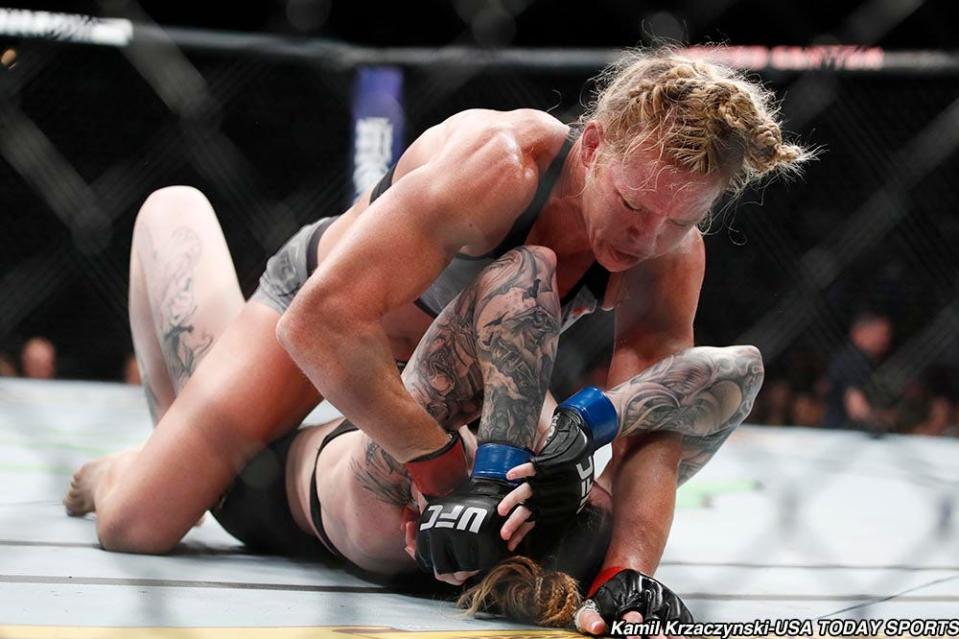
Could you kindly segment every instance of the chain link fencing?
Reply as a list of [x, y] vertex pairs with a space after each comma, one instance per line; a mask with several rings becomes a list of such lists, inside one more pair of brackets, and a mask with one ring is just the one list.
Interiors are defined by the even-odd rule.
[[[127, 272], [133, 224], [138, 207], [152, 190], [171, 184], [190, 184], [204, 191], [218, 213], [244, 294], [252, 293], [268, 257], [302, 224], [345, 210], [353, 194], [351, 115], [355, 73], [359, 67], [390, 62], [402, 69], [406, 141], [450, 115], [467, 108], [538, 108], [571, 123], [589, 98], [590, 79], [614, 53], [589, 51], [517, 53], [449, 49], [421, 53], [359, 50], [327, 44], [208, 34], [141, 26], [120, 47], [33, 37], [0, 37], [4, 65], [0, 70], [0, 343], [11, 357], [27, 337], [43, 334], [57, 346], [63, 377], [116, 380], [131, 346], [127, 316]], [[752, 421], [798, 423], [823, 417], [831, 359], [848, 344], [850, 325], [865, 309], [891, 319], [894, 345], [871, 378], [876, 399], [894, 410], [912, 406], [913, 416], [888, 427], [906, 431], [927, 423], [936, 406], [946, 405], [944, 433], [955, 432], [959, 268], [959, 65], [949, 52], [924, 52], [909, 56], [886, 55], [887, 64], [850, 68], [830, 58], [806, 65], [762, 64], [757, 74], [781, 96], [786, 128], [801, 141], [824, 149], [800, 180], [753, 189], [722, 207], [707, 237], [707, 271], [696, 322], [697, 342], [712, 345], [755, 343], [766, 357], [767, 382]], [[563, 335], [553, 390], [562, 397], [597, 375], [610, 355], [612, 314], [598, 313], [580, 322]], [[791, 393], [790, 410], [778, 415], [775, 392]], [[802, 499], [817, 491], [807, 482]]]

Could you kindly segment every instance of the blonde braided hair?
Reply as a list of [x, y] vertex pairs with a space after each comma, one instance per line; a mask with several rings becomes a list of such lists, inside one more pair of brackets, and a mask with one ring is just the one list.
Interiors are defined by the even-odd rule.
[[581, 596], [578, 590], [577, 581], [565, 573], [543, 569], [540, 564], [528, 557], [517, 555], [504, 560], [492, 568], [480, 583], [464, 592], [457, 601], [458, 607], [465, 608], [466, 614], [473, 615], [480, 611], [494, 612], [519, 621], [550, 627], [567, 627], [571, 625], [575, 614], [581, 604]]
[[727, 67], [681, 56], [672, 48], [629, 51], [600, 75], [598, 90], [590, 107], [580, 120], [581, 126], [593, 119], [601, 125], [610, 151], [621, 158], [628, 158], [641, 147], [658, 149], [660, 157], [673, 166], [705, 175], [718, 174], [726, 180], [726, 191], [738, 193], [750, 184], [768, 175], [797, 173], [802, 163], [812, 158], [815, 152], [784, 141], [776, 103], [771, 92], [743, 74]]

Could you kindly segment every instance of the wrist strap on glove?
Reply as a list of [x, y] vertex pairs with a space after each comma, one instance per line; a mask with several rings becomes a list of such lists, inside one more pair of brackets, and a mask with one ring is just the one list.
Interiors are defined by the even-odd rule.
[[524, 480], [515, 480], [511, 481], [506, 479], [506, 473], [513, 467], [529, 462], [533, 456], [529, 450], [505, 444], [495, 443], [484, 443], [477, 448], [473, 469], [471, 477], [475, 479], [486, 479], [507, 482], [517, 486]]
[[465, 448], [459, 433], [454, 431], [446, 445], [436, 451], [416, 458], [406, 463], [405, 467], [413, 482], [424, 496], [433, 497], [448, 495], [467, 480], [467, 462]]
[[620, 566], [612, 566], [603, 569], [595, 578], [587, 593], [586, 598], [591, 599], [599, 589], [601, 587], [609, 580], [619, 573], [628, 569]]
[[591, 430], [595, 449], [611, 442], [616, 436], [619, 429], [618, 418], [615, 408], [612, 403], [602, 390], [594, 386], [590, 386], [582, 389], [560, 404], [558, 408], [576, 411], [589, 426]]

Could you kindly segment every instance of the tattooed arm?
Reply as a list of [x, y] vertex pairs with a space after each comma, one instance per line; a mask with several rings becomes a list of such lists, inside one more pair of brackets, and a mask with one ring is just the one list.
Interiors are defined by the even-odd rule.
[[525, 246], [510, 252], [485, 269], [478, 281], [473, 314], [476, 336], [477, 357], [484, 377], [484, 402], [477, 438], [480, 443], [491, 441], [532, 449], [537, 432], [537, 426], [555, 361], [559, 327], [560, 305], [555, 282], [555, 259], [548, 250]]
[[441, 312], [425, 334], [404, 371], [403, 380], [411, 394], [445, 430], [452, 430], [480, 416], [477, 438], [481, 443], [491, 441], [530, 448], [537, 436], [537, 425], [555, 359], [559, 328], [559, 302], [554, 279], [555, 268], [552, 253], [539, 247], [524, 246], [508, 252], [491, 264]]
[[763, 380], [763, 365], [759, 350], [752, 346], [734, 346], [725, 348], [702, 347], [692, 348], [665, 358], [635, 377], [606, 392], [620, 416], [620, 437], [654, 431], [671, 431], [683, 435], [683, 453], [679, 471], [679, 484], [683, 483], [704, 466], [732, 431], [749, 413]]
[[733, 346], [725, 348], [702, 347], [687, 349], [664, 359], [606, 393], [616, 408], [620, 419], [619, 437], [613, 443], [613, 458], [606, 470], [613, 485], [614, 528], [598, 583], [626, 567], [652, 576], [660, 561], [670, 531], [675, 505], [676, 488], [703, 467], [729, 435], [749, 413], [764, 376], [759, 350], [751, 346]]
[[[455, 300], [444, 309], [429, 328], [403, 371], [402, 379], [411, 396], [446, 430], [454, 430], [481, 415], [476, 438], [479, 444], [492, 442], [531, 449], [538, 433], [537, 424], [555, 357], [559, 326], [559, 301], [555, 289], [555, 263], [550, 252], [539, 247], [524, 246], [510, 251], [487, 267]], [[354, 475], [364, 487], [384, 501], [395, 504], [409, 496], [409, 483], [403, 465], [375, 442], [370, 439], [365, 460], [353, 466]]]
[[322, 259], [277, 325], [277, 338], [321, 394], [397, 459], [405, 462], [445, 447], [448, 437], [423, 407], [412, 399], [396, 373], [382, 319], [387, 312], [410, 304], [424, 291], [463, 246], [481, 245], [502, 219], [515, 217], [534, 192], [539, 172], [533, 158], [508, 149], [493, 129], [463, 133], [454, 132], [425, 164], [411, 168], [401, 158], [393, 186], [350, 222], [349, 230]]

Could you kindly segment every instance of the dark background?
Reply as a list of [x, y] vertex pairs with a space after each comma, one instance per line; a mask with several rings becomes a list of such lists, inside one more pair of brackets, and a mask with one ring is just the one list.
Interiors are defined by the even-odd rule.
[[[379, 46], [443, 46], [451, 43], [530, 47], [613, 47], [632, 46], [660, 36], [671, 36], [687, 42], [726, 42], [734, 44], [804, 45], [839, 41], [846, 44], [875, 44], [898, 49], [953, 48], [956, 44], [956, 3], [949, 0], [891, 0], [812, 2], [785, 0], [688, 0], [680, 2], [621, 0], [572, 1], [564, 0], [421, 0], [413, 2], [380, 2], [368, 0], [301, 0], [265, 2], [192, 2], [151, 0], [138, 4], [152, 19], [164, 25], [327, 37], [355, 44]], [[126, 2], [35, 2], [4, 5], [28, 8], [123, 17], [131, 10]], [[679, 30], [667, 27], [678, 23]]]

